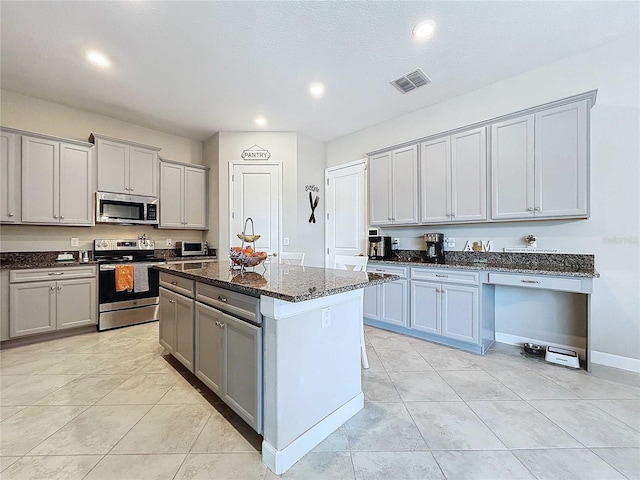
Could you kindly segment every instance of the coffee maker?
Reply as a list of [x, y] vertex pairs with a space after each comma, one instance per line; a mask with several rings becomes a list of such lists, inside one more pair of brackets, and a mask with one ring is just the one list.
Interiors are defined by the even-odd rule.
[[424, 240], [426, 244], [426, 252], [425, 261], [428, 263], [445, 264], [444, 249], [444, 234], [438, 233], [428, 233], [423, 235]]
[[372, 235], [371, 234], [368, 236], [369, 246], [368, 257], [373, 260], [386, 259], [392, 257], [391, 238], [390, 236]]

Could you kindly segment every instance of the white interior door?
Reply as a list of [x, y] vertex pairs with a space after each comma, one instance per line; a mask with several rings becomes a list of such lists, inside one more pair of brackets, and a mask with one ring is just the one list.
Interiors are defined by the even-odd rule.
[[335, 255], [355, 255], [366, 254], [366, 179], [365, 175], [366, 159], [351, 163], [326, 169], [325, 174], [325, 185], [326, 191], [325, 198], [327, 215], [325, 233], [325, 267], [333, 268]]
[[[256, 249], [270, 253], [279, 253], [279, 236], [281, 184], [280, 164], [249, 164], [231, 163], [229, 188], [230, 194], [230, 246], [240, 246], [242, 241], [238, 239], [237, 234], [243, 231], [245, 221], [248, 217], [252, 217], [255, 233], [262, 236], [256, 242]], [[246, 233], [251, 233], [250, 221]]]

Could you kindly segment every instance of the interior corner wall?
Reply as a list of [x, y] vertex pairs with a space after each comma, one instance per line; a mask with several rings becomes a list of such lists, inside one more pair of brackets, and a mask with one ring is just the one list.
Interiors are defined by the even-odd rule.
[[[171, 134], [150, 129], [111, 118], [5, 90], [0, 90], [0, 125], [32, 132], [88, 142], [89, 135], [93, 132], [154, 146], [161, 148], [160, 156], [194, 164], [202, 164], [202, 142]], [[64, 251], [89, 250], [93, 249], [93, 240], [97, 238], [134, 238], [143, 233], [149, 238], [156, 240], [157, 248], [166, 248], [166, 239], [202, 240], [202, 232], [190, 230], [168, 230], [154, 228], [150, 226], [100, 225], [84, 227], [32, 225], [11, 225], [5, 224], [1, 226], [0, 243], [0, 251]], [[70, 237], [79, 237], [79, 247], [70, 247]]]
[[[297, 204], [298, 236], [295, 250], [292, 246], [284, 247], [284, 251], [300, 251], [305, 252], [305, 266], [324, 267], [324, 239], [326, 222], [325, 221], [324, 200], [325, 143], [302, 135], [298, 135], [298, 175], [297, 182], [298, 200]], [[309, 222], [311, 211], [309, 196], [310, 191], [314, 200], [318, 196], [320, 199], [314, 212], [316, 223]], [[308, 190], [306, 186], [319, 188], [318, 192]]]
[[[640, 365], [640, 246], [640, 100], [640, 63], [640, 38], [635, 34], [554, 63], [529, 71], [403, 116], [331, 141], [327, 145], [327, 166], [339, 165], [346, 158], [359, 158], [371, 151], [478, 122], [594, 89], [598, 89], [596, 104], [591, 111], [591, 217], [586, 220], [515, 222], [510, 223], [383, 229], [386, 234], [401, 238], [401, 249], [421, 246], [418, 237], [427, 231], [439, 231], [457, 239], [456, 250], [461, 250], [466, 240], [493, 240], [496, 252], [507, 246], [523, 246], [522, 239], [527, 234], [537, 234], [539, 248], [557, 248], [566, 253], [595, 253], [596, 268], [602, 277], [593, 280], [593, 293], [591, 298], [592, 330], [589, 334], [592, 341], [592, 350], [599, 353], [600, 359], [624, 357], [634, 365]], [[497, 329], [508, 328], [508, 318], [496, 318]], [[503, 305], [496, 302], [496, 316]], [[505, 304], [513, 299], [503, 299]]]
[[[219, 248], [219, 221], [220, 217], [219, 206], [219, 133], [217, 133], [203, 143], [203, 164], [209, 168], [208, 216], [208, 229], [203, 238], [207, 241], [210, 248]], [[225, 258], [220, 256], [227, 253], [218, 250], [218, 258]]]
[[[217, 244], [220, 256], [225, 255], [231, 245], [231, 236], [229, 230], [229, 216], [230, 212], [229, 197], [229, 162], [242, 162], [242, 151], [256, 145], [269, 151], [271, 155], [269, 162], [277, 162], [281, 163], [282, 180], [281, 217], [279, 237], [280, 241], [285, 237], [290, 238], [289, 250], [294, 251], [298, 246], [297, 201], [297, 134], [286, 132], [220, 132], [218, 143], [218, 225]], [[278, 251], [283, 251], [283, 244], [279, 244]]]

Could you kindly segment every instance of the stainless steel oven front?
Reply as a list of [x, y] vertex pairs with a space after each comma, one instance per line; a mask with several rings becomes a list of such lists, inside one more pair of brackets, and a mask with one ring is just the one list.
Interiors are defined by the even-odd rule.
[[143, 292], [127, 291], [116, 291], [115, 271], [117, 263], [100, 263], [99, 268], [98, 288], [99, 292], [99, 316], [98, 331], [153, 321], [159, 319], [159, 270], [149, 268], [151, 264], [145, 264], [148, 277], [148, 290]]

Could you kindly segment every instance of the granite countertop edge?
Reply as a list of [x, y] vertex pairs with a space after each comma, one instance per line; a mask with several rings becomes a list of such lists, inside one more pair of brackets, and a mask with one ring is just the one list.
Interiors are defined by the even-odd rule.
[[52, 262], [48, 261], [28, 263], [4, 263], [0, 264], [0, 270], [14, 270], [37, 269], [44, 269], [66, 267], [77, 267], [98, 265], [98, 261], [79, 262], [76, 260], [72, 261], [54, 261]]
[[401, 278], [397, 275], [381, 274], [367, 272], [369, 280], [365, 282], [359, 282], [349, 285], [332, 288], [324, 290], [315, 290], [307, 294], [301, 295], [292, 295], [282, 292], [246, 285], [242, 285], [197, 274], [186, 271], [180, 271], [172, 269], [162, 265], [155, 265], [152, 267], [161, 271], [206, 284], [249, 295], [255, 297], [265, 296], [282, 300], [293, 303], [297, 303], [346, 292], [393, 281]]
[[442, 264], [403, 260], [395, 260], [371, 260], [370, 263], [390, 265], [397, 265], [410, 266], [424, 268], [439, 268], [484, 271], [489, 271], [509, 273], [517, 273], [537, 275], [562, 276], [588, 278], [599, 278], [600, 274], [595, 270], [592, 272], [579, 272], [562, 270], [529, 269], [525, 268], [497, 266], [490, 265], [480, 262], [472, 264], [462, 263], [450, 263]]

